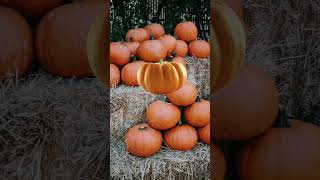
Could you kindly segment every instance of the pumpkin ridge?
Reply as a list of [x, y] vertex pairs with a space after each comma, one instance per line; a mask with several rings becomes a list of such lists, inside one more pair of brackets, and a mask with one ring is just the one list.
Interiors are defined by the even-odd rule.
[[[164, 76], [166, 79], [166, 81], [171, 82], [178, 82], [179, 80], [179, 75], [175, 67], [168, 63], [165, 63], [162, 67], [162, 72]], [[167, 83], [165, 86], [170, 89], [178, 89], [179, 85], [180, 84], [173, 83], [175, 84], [169, 83], [171, 84]]]
[[170, 63], [174, 66], [178, 73], [179, 77], [179, 85], [178, 89], [182, 87], [185, 83], [187, 79], [187, 72], [185, 68], [182, 64], [179, 64], [175, 62]]

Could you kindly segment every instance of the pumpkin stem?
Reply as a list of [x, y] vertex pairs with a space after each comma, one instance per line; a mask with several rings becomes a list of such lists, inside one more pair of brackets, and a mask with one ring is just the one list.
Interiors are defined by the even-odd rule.
[[139, 131], [140, 129], [141, 131], [146, 129], [148, 127], [144, 126], [143, 127], [139, 127]]
[[149, 25], [153, 23], [149, 20], [147, 20], [147, 24]]
[[162, 59], [160, 59], [159, 64], [161, 64], [161, 66], [164, 62], [164, 60]]
[[163, 102], [170, 103], [170, 101], [168, 97], [166, 96], [165, 95]]
[[134, 42], [133, 39], [133, 37], [130, 37], [130, 42]]
[[151, 34], [150, 37], [149, 41], [150, 40], [155, 40], [155, 38], [153, 34]]

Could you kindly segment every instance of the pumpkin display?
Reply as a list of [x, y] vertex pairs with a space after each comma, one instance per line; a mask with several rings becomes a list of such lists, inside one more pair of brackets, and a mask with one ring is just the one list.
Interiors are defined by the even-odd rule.
[[207, 144], [210, 144], [210, 123], [205, 126], [197, 129], [199, 140]]
[[181, 88], [185, 83], [187, 79], [187, 73], [186, 69], [182, 64], [173, 62], [165, 62], [161, 61], [158, 63], [152, 63], [144, 64], [138, 71], [138, 76], [137, 74], [139, 84], [145, 91], [157, 94], [167, 94], [175, 91]]
[[154, 39], [151, 35], [151, 39], [143, 42], [140, 45], [138, 49], [138, 55], [140, 58], [141, 59], [148, 62], [159, 62], [160, 60], [165, 58], [167, 54], [167, 50], [165, 46], [158, 40], [154, 40]]
[[37, 28], [36, 37], [36, 45], [38, 60], [41, 66], [47, 71], [54, 74], [66, 77], [79, 76], [77, 77], [92, 76], [92, 72], [89, 65], [87, 50], [87, 38], [92, 25], [99, 13], [104, 12], [104, 3], [84, 3], [73, 3], [60, 6], [47, 14], [43, 17]]
[[130, 61], [131, 53], [129, 48], [128, 48], [123, 44], [119, 42], [111, 42], [110, 45], [110, 62], [117, 65], [121, 67], [129, 63]]
[[19, 13], [14, 10], [4, 7], [0, 7], [0, 40], [0, 79], [7, 78], [11, 76], [15, 76], [20, 77], [24, 75], [30, 68], [32, 63], [33, 55], [33, 46], [32, 33], [31, 29], [26, 21]]
[[115, 65], [114, 64], [110, 64], [110, 86], [113, 87], [117, 86], [120, 82], [121, 78], [120, 80], [120, 72], [119, 68]]
[[177, 37], [177, 38], [186, 42], [190, 42], [196, 40], [198, 35], [198, 30], [196, 26], [193, 22], [187, 21], [185, 22], [179, 23], [175, 28], [175, 34]]
[[136, 156], [144, 157], [148, 157], [153, 155], [159, 151], [161, 147], [162, 141], [162, 135], [160, 131], [156, 130], [151, 127], [146, 123], [144, 123], [135, 126], [129, 129], [125, 136], [125, 142], [127, 151], [132, 154]]
[[210, 54], [210, 45], [207, 41], [203, 40], [196, 40], [189, 43], [189, 54], [190, 56], [194, 56], [198, 58], [207, 58]]
[[154, 39], [157, 39], [164, 35], [165, 33], [164, 27], [160, 24], [156, 23], [151, 23], [153, 24], [149, 24], [144, 27], [147, 31], [150, 34], [148, 35], [152, 35], [156, 38]]
[[174, 37], [170, 35], [164, 35], [158, 39], [163, 45], [167, 50], [167, 56], [170, 56], [172, 52], [176, 49], [176, 43], [177, 45], [176, 41], [175, 37]]
[[137, 56], [137, 52], [140, 45], [140, 43], [138, 42], [124, 42], [124, 45], [130, 50], [131, 54], [131, 56]]
[[122, 68], [121, 73], [121, 78], [124, 83], [125, 84], [129, 86], [138, 86], [139, 84], [137, 78], [137, 73], [140, 67], [141, 68], [145, 62], [141, 61], [134, 61], [134, 62], [127, 64]]
[[187, 43], [181, 40], [176, 40], [176, 47], [175, 51], [177, 56], [184, 57], [187, 55], [188, 51], [188, 47]]
[[211, 34], [210, 40], [212, 44], [211, 56], [213, 59], [213, 81], [212, 88], [214, 92], [220, 89], [230, 82], [238, 72], [245, 59], [246, 43], [246, 37], [244, 28], [242, 23], [238, 16], [229, 6], [225, 1], [219, 1], [221, 0], [211, 3], [211, 9], [212, 15], [211, 22], [212, 28], [210, 28]]
[[200, 99], [202, 100], [197, 101], [193, 104], [185, 109], [185, 118], [187, 122], [191, 125], [195, 127], [203, 127], [210, 123], [210, 102], [206, 100]]
[[164, 133], [164, 140], [166, 144], [170, 149], [184, 151], [191, 150], [197, 145], [198, 141], [198, 137], [197, 132], [195, 128], [187, 124], [182, 124], [178, 123], [180, 124], [176, 126], [169, 130]]
[[176, 105], [181, 106], [188, 106], [192, 104], [196, 101], [197, 95], [197, 90], [195, 86], [189, 82], [186, 82], [181, 88], [176, 91], [175, 91], [171, 93], [167, 94], [167, 96], [170, 102]]
[[226, 171], [226, 160], [224, 154], [222, 150], [218, 145], [214, 143], [213, 145], [213, 149], [210, 152], [210, 154], [214, 162], [213, 173], [213, 179], [216, 180], [223, 180], [225, 179]]
[[53, 9], [59, 6], [62, 2], [62, 0], [18, 0], [0, 0], [0, 5], [5, 5], [18, 10], [25, 14], [37, 17], [43, 15]]
[[134, 28], [136, 29], [131, 29], [126, 33], [125, 40], [128, 42], [138, 42], [140, 43], [149, 39], [150, 36], [147, 30], [143, 28]]
[[271, 76], [262, 69], [254, 65], [247, 65], [245, 64], [232, 82], [222, 89], [214, 93], [214, 99], [215, 107], [213, 113], [214, 128], [215, 135], [218, 139], [241, 140], [252, 138], [262, 133], [271, 127], [277, 116], [279, 108], [279, 99], [277, 89], [273, 83]]
[[316, 180], [320, 179], [320, 170], [319, 172], [320, 164], [320, 127], [312, 124], [296, 120], [294, 120], [291, 127], [287, 128], [272, 128], [262, 135], [248, 142], [241, 151], [239, 158], [239, 167], [238, 171], [241, 180], [282, 180], [284, 179], [297, 180], [307, 179], [310, 180]]
[[148, 107], [146, 112], [146, 116], [148, 124], [152, 127], [158, 130], [165, 130], [169, 129], [173, 127], [179, 122], [181, 115], [181, 113], [178, 107], [170, 103], [168, 103], [160, 101], [153, 101]]
[[177, 56], [172, 58], [172, 62], [181, 63], [186, 69], [187, 65], [187, 64], [184, 58]]

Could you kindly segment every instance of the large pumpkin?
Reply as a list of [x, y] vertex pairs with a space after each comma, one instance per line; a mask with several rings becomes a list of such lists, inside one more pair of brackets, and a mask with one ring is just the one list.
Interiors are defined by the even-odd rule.
[[88, 61], [87, 46], [87, 39], [89, 31], [98, 14], [104, 11], [104, 3], [71, 3], [58, 7], [43, 17], [37, 29], [36, 43], [37, 53], [39, 62], [44, 69], [51, 73], [67, 77], [76, 76], [80, 77], [87, 76], [91, 76], [92, 74]]
[[160, 131], [156, 130], [151, 127], [146, 123], [144, 123], [135, 126], [129, 129], [125, 136], [125, 142], [127, 151], [132, 154], [137, 156], [144, 157], [148, 157], [153, 155], [159, 151], [161, 147], [162, 141], [162, 135]]
[[201, 99], [200, 101], [197, 101], [190, 106], [187, 107], [184, 112], [186, 121], [191, 125], [195, 127], [203, 127], [210, 123], [210, 101], [205, 100]]
[[185, 84], [187, 77], [187, 72], [185, 67], [180, 63], [170, 62], [171, 63], [167, 62], [160, 61], [159, 63], [151, 63], [145, 64], [139, 69], [138, 74], [138, 82], [141, 87], [146, 91], [157, 94], [167, 94], [175, 91], [179, 89]]
[[149, 24], [144, 27], [144, 28], [148, 31], [149, 35], [152, 35], [157, 39], [164, 35], [165, 33], [164, 27], [160, 24], [154, 23], [150, 24]]
[[243, 63], [245, 58], [246, 42], [246, 37], [244, 28], [241, 21], [239, 17], [229, 6], [226, 2], [221, 0], [218, 0], [211, 3], [211, 8], [212, 16], [211, 20], [212, 28], [210, 28], [211, 32], [211, 36], [210, 38], [212, 46], [211, 47], [211, 56], [213, 59], [213, 82], [212, 86], [214, 92], [220, 89], [230, 82], [234, 77]]
[[194, 56], [198, 58], [207, 58], [210, 54], [210, 45], [207, 41], [203, 40], [196, 40], [189, 43], [189, 54], [190, 56]]
[[149, 35], [150, 36], [147, 30], [143, 28], [136, 28], [134, 29], [130, 29], [127, 33], [125, 37], [126, 41], [129, 42], [138, 42], [140, 43], [149, 39]]
[[110, 62], [117, 65], [121, 67], [129, 63], [130, 62], [131, 52], [129, 48], [123, 44], [119, 42], [111, 42], [110, 45]]
[[171, 93], [167, 94], [167, 96], [171, 103], [172, 103], [179, 106], [188, 106], [194, 103], [197, 97], [197, 90], [195, 86], [189, 82], [186, 82], [181, 88], [176, 91], [175, 91]]
[[141, 59], [148, 62], [157, 62], [165, 58], [167, 54], [167, 50], [165, 46], [158, 40], [154, 40], [152, 35], [150, 40], [145, 41], [141, 43], [138, 49], [138, 55], [140, 58]]
[[272, 128], [262, 135], [250, 141], [249, 143], [245, 145], [240, 154], [239, 163], [239, 175], [241, 180], [301, 180], [305, 179], [310, 180], [320, 180], [320, 127], [302, 121], [294, 120], [292, 126], [288, 128]]
[[223, 180], [225, 179], [226, 171], [226, 160], [223, 152], [220, 147], [216, 144], [213, 143], [213, 147], [211, 149], [210, 154], [213, 160], [214, 164], [211, 168], [213, 172], [213, 179], [216, 180]]
[[187, 22], [183, 22], [176, 25], [175, 30], [175, 34], [179, 40], [182, 40], [186, 42], [190, 42], [196, 40], [198, 35], [198, 30], [195, 24], [194, 23], [190, 21], [185, 21]]
[[219, 139], [242, 140], [254, 137], [262, 133], [271, 127], [277, 116], [279, 107], [279, 99], [277, 89], [273, 83], [271, 76], [262, 69], [254, 65], [244, 65], [240, 71], [230, 84], [213, 94], [215, 107], [213, 113], [213, 120], [215, 136]]
[[30, 69], [33, 57], [33, 48], [32, 33], [31, 29], [25, 19], [17, 12], [11, 9], [3, 7], [0, 7], [0, 53], [0, 79], [9, 77], [10, 76], [16, 76], [20, 77], [26, 73]]
[[137, 79], [137, 75], [139, 68], [140, 68], [146, 63], [142, 61], [134, 61], [134, 62], [127, 64], [122, 68], [121, 73], [121, 78], [124, 84], [128, 85], [129, 86], [138, 86], [139, 84]]

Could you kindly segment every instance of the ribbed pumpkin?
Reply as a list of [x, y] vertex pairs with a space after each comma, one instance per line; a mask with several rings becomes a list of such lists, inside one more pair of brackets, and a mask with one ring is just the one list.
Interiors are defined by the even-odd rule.
[[177, 37], [177, 38], [186, 42], [190, 42], [196, 40], [198, 35], [198, 30], [196, 26], [193, 22], [187, 21], [185, 22], [179, 23], [175, 28], [175, 34]]
[[119, 68], [115, 65], [114, 64], [110, 64], [110, 86], [113, 87], [117, 86], [120, 82], [121, 78], [120, 77], [120, 72]]
[[200, 99], [201, 100], [197, 101], [193, 104], [185, 109], [185, 118], [187, 122], [191, 125], [195, 127], [203, 127], [210, 123], [210, 102], [206, 100]]
[[176, 41], [175, 37], [174, 37], [170, 35], [163, 35], [163, 36], [159, 38], [159, 40], [167, 50], [167, 56], [170, 56], [172, 52], [176, 49], [176, 43], [177, 45]]
[[239, 167], [238, 171], [241, 180], [286, 180], [316, 180], [320, 179], [320, 170], [319, 172], [320, 164], [320, 127], [312, 124], [296, 120], [294, 120], [292, 126], [288, 128], [272, 128], [262, 135], [248, 142], [241, 151], [239, 159]]
[[32, 33], [31, 29], [25, 19], [17, 12], [11, 9], [3, 7], [0, 7], [0, 53], [0, 79], [6, 78], [10, 76], [16, 76], [20, 77], [26, 73], [30, 69], [33, 57], [33, 48]]
[[170, 149], [183, 151], [192, 150], [197, 145], [198, 141], [198, 137], [197, 132], [194, 127], [191, 126], [187, 124], [180, 124], [169, 130], [164, 133], [164, 140], [166, 144]]
[[172, 103], [179, 106], [188, 106], [192, 104], [196, 101], [197, 95], [197, 90], [195, 86], [189, 82], [186, 82], [181, 88], [176, 91], [175, 91], [171, 93], [167, 94], [167, 96], [171, 103]]
[[159, 62], [160, 60], [165, 58], [167, 54], [167, 50], [165, 46], [158, 40], [154, 40], [154, 39], [152, 36], [151, 39], [143, 42], [140, 45], [138, 49], [138, 55], [140, 58], [141, 59], [148, 62]]
[[140, 42], [140, 43], [149, 39], [149, 35], [150, 36], [147, 30], [143, 28], [134, 28], [136, 29], [131, 29], [126, 33], [125, 40], [128, 42]]
[[71, 3], [59, 7], [50, 12], [45, 16], [42, 19], [37, 29], [36, 44], [38, 59], [42, 67], [49, 72], [66, 77], [79, 76], [77, 77], [89, 76], [93, 76], [88, 62], [87, 45], [87, 37], [92, 24], [100, 13], [104, 11], [104, 3]]
[[212, 28], [210, 28], [211, 32], [211, 36], [210, 38], [212, 46], [211, 47], [211, 56], [213, 59], [213, 82], [212, 86], [214, 92], [220, 89], [230, 82], [234, 77], [243, 63], [245, 58], [246, 42], [246, 37], [244, 28], [241, 21], [238, 16], [223, 0], [218, 0], [211, 3], [211, 8], [212, 16], [211, 20]]
[[213, 144], [213, 150], [210, 151], [210, 154], [212, 158], [214, 161], [215, 166], [211, 169], [213, 169], [213, 179], [216, 180], [223, 180], [225, 179], [226, 171], [226, 160], [224, 154], [224, 153], [221, 149], [217, 144]]
[[138, 42], [125, 42], [124, 45], [130, 50], [131, 54], [131, 56], [136, 56], [137, 54], [138, 49], [140, 45], [140, 43]]
[[151, 63], [145, 64], [139, 69], [138, 74], [138, 82], [141, 87], [146, 91], [157, 94], [167, 94], [175, 91], [182, 87], [185, 83], [187, 79], [187, 73], [186, 69], [182, 64], [173, 62], [164, 62], [160, 61], [159, 63]]
[[173, 127], [179, 122], [181, 114], [179, 108], [173, 104], [160, 101], [153, 101], [148, 107], [146, 112], [146, 116], [148, 124], [154, 128], [158, 130], [165, 130], [169, 129]]
[[140, 68], [146, 63], [142, 61], [135, 61], [128, 64], [127, 64], [122, 68], [121, 73], [121, 78], [124, 84], [125, 84], [129, 86], [138, 86], [139, 84], [137, 79], [137, 75], [139, 68]]
[[188, 47], [187, 43], [181, 40], [178, 40], [176, 41], [177, 45], [176, 43], [176, 47], [175, 51], [177, 56], [184, 57], [187, 55], [188, 51]]
[[157, 39], [164, 35], [165, 33], [165, 31], [162, 25], [157, 23], [153, 23], [151, 24], [150, 24], [144, 27], [148, 32], [150, 36], [151, 35], [152, 35]]
[[210, 144], [210, 123], [205, 126], [197, 129], [198, 133], [199, 140], [207, 144]]
[[129, 129], [125, 136], [125, 142], [127, 151], [132, 154], [136, 156], [144, 157], [148, 157], [153, 155], [159, 151], [161, 147], [162, 141], [162, 135], [160, 131], [156, 130], [151, 127], [146, 123], [144, 123], [135, 126]]
[[111, 42], [110, 45], [110, 62], [117, 65], [121, 67], [129, 63], [130, 61], [131, 53], [129, 48], [128, 48], [123, 44], [119, 42]]
[[203, 40], [196, 40], [189, 43], [189, 54], [190, 56], [194, 56], [198, 58], [207, 58], [210, 54], [210, 45], [207, 41]]

